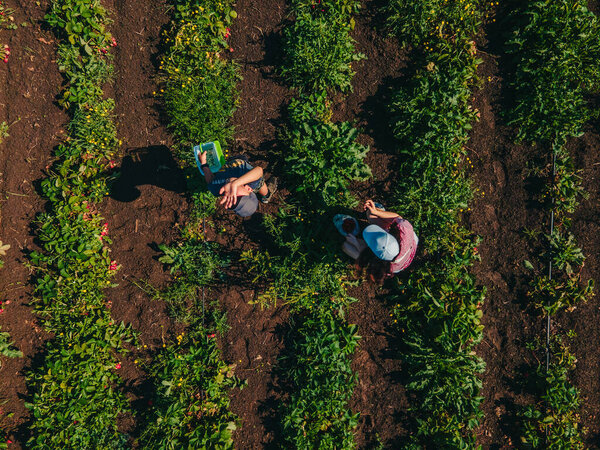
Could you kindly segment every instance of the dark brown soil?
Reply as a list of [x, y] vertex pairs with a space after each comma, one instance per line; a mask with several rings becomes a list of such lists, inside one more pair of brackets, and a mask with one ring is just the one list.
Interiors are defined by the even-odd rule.
[[34, 218], [44, 207], [37, 193], [38, 181], [45, 176], [44, 171], [50, 160], [52, 150], [63, 132], [66, 116], [54, 102], [62, 79], [56, 64], [56, 47], [52, 33], [41, 29], [39, 25], [49, 3], [43, 0], [40, 7], [33, 2], [24, 0], [7, 3], [15, 9], [15, 23], [20, 26], [15, 30], [4, 30], [0, 32], [0, 42], [11, 47], [10, 61], [0, 67], [0, 120], [10, 124], [9, 136], [0, 146], [0, 177], [1, 205], [0, 240], [12, 246], [5, 257], [1, 257], [5, 262], [4, 268], [0, 270], [0, 289], [4, 311], [0, 316], [0, 326], [3, 332], [9, 332], [14, 343], [24, 353], [24, 358], [2, 359], [0, 373], [0, 399], [7, 402], [1, 407], [4, 413], [14, 413], [13, 417], [4, 421], [0, 415], [0, 427], [12, 429], [28, 415], [23, 402], [27, 391], [23, 371], [41, 347], [46, 337], [45, 333], [37, 326], [30, 304], [32, 289], [28, 283], [29, 271], [24, 265], [27, 253], [36, 248], [31, 229]]
[[[140, 355], [150, 355], [177, 326], [168, 318], [163, 303], [151, 299], [147, 285], [162, 287], [170, 278], [158, 260], [157, 244], [175, 240], [189, 208], [182, 175], [170, 153], [171, 138], [153, 95], [161, 29], [169, 20], [165, 1], [113, 0], [106, 4], [114, 11], [112, 30], [119, 43], [115, 53], [116, 79], [108, 93], [115, 98], [119, 135], [123, 142], [122, 177], [100, 209], [109, 224], [113, 257], [122, 267], [117, 276], [119, 287], [108, 291], [114, 318], [131, 324], [139, 333], [143, 347], [123, 362], [123, 376], [135, 408], [144, 408], [149, 386], [144, 374], [132, 361]], [[484, 309], [485, 338], [478, 351], [487, 363], [483, 389], [485, 418], [478, 436], [483, 447], [507, 447], [516, 442], [515, 409], [529, 399], [518, 383], [528, 376], [534, 359], [524, 344], [544, 332], [544, 323], [529, 312], [522, 290], [529, 274], [521, 263], [531, 255], [522, 234], [523, 228], [541, 228], [544, 217], [532, 202], [524, 169], [538, 150], [513, 143], [513, 131], [505, 126], [498, 112], [502, 109], [502, 63], [498, 49], [501, 30], [492, 29], [479, 43], [484, 61], [479, 71], [485, 84], [473, 97], [482, 118], [474, 128], [469, 145], [475, 183], [480, 190], [464, 220], [483, 240], [479, 249], [483, 261], [474, 268], [478, 281], [489, 289]], [[13, 431], [28, 418], [23, 402], [27, 394], [22, 371], [40, 349], [45, 338], [27, 305], [32, 295], [23, 252], [36, 248], [30, 224], [44, 205], [35, 190], [68, 118], [54, 102], [62, 81], [56, 67], [54, 36], [39, 25], [49, 3], [20, 1], [16, 4], [18, 24], [31, 19], [32, 26], [0, 32], [0, 43], [9, 42], [13, 52], [10, 63], [0, 67], [1, 120], [11, 123], [10, 136], [0, 148], [0, 179], [2, 195], [0, 239], [12, 245], [0, 274], [0, 291], [7, 302], [0, 324], [26, 356], [22, 359], [4, 360], [0, 373], [0, 396], [8, 401], [2, 408], [16, 414], [3, 425]], [[207, 223], [209, 237], [222, 244], [233, 256], [227, 285], [208, 293], [208, 299], [218, 299], [227, 314], [231, 329], [220, 343], [227, 361], [236, 364], [237, 375], [248, 380], [248, 388], [232, 392], [232, 410], [241, 417], [242, 427], [235, 435], [237, 448], [276, 447], [279, 393], [273, 369], [281, 352], [285, 352], [284, 338], [288, 313], [284, 305], [264, 310], [250, 303], [259, 292], [236, 259], [241, 250], [269, 245], [262, 231], [260, 213], [247, 221], [221, 212]], [[286, 19], [286, 0], [239, 0], [230, 43], [242, 71], [239, 108], [234, 117], [237, 137], [230, 151], [245, 154], [278, 176], [273, 150], [278, 150], [281, 114], [291, 95], [274, 70], [280, 63], [281, 29]], [[397, 449], [407, 432], [407, 409], [410, 403], [403, 388], [401, 356], [396, 353], [385, 290], [362, 284], [350, 293], [360, 300], [351, 309], [348, 321], [358, 324], [362, 339], [352, 364], [359, 377], [351, 407], [362, 414], [356, 436], [360, 448], [373, 448], [379, 441]], [[394, 178], [394, 143], [386, 126], [389, 91], [403, 81], [402, 73], [408, 61], [403, 50], [380, 27], [376, 1], [367, 0], [356, 26], [357, 47], [368, 59], [355, 64], [354, 93], [335, 99], [335, 120], [355, 120], [364, 131], [359, 141], [372, 147], [367, 160], [374, 173], [374, 180], [353, 187], [360, 200], [371, 197], [384, 202]], [[557, 321], [561, 328], [572, 326], [579, 332], [574, 347], [579, 360], [574, 379], [584, 398], [582, 420], [590, 429], [588, 444], [597, 447], [600, 409], [600, 360], [594, 350], [600, 314], [596, 299]], [[598, 183], [600, 168], [593, 151], [600, 142], [599, 134], [591, 132], [570, 144], [590, 195], [576, 216], [574, 231], [588, 258], [584, 271], [595, 280], [599, 276]], [[273, 213], [280, 204], [276, 201], [261, 210], [261, 214]], [[123, 429], [135, 433], [133, 421], [124, 419]]]

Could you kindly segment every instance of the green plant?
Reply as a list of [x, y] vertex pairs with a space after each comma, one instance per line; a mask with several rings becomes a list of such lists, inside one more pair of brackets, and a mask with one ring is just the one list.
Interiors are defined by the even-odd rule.
[[295, 448], [320, 448], [325, 449], [354, 448], [352, 429], [358, 424], [358, 414], [353, 414], [346, 406], [352, 395], [356, 378], [351, 369], [350, 358], [357, 346], [360, 338], [357, 334], [355, 325], [350, 325], [334, 314], [327, 314], [320, 310], [303, 314], [292, 318], [290, 339], [293, 343], [288, 356], [282, 357], [282, 367], [286, 381], [292, 384], [292, 393], [290, 399], [283, 407], [283, 424], [286, 443]]
[[118, 429], [117, 421], [124, 414], [129, 413], [129, 403], [121, 388], [121, 380], [118, 374], [121, 364], [120, 358], [127, 353], [125, 345], [135, 343], [135, 334], [123, 324], [115, 324], [110, 315], [110, 303], [103, 295], [119, 265], [110, 257], [108, 225], [97, 212], [96, 205], [106, 194], [107, 172], [114, 164], [111, 160], [119, 145], [113, 120], [114, 101], [104, 98], [102, 86], [112, 71], [107, 53], [109, 47], [117, 44], [106, 30], [108, 22], [107, 12], [97, 0], [55, 0], [46, 18], [59, 37], [59, 66], [67, 81], [62, 102], [72, 114], [67, 136], [55, 152], [56, 159], [46, 179], [42, 181], [42, 191], [47, 201], [46, 211], [37, 218], [37, 233], [42, 249], [31, 253], [29, 264], [35, 275], [34, 304], [47, 330], [55, 335], [47, 342], [43, 358], [26, 374], [32, 400], [26, 404], [33, 411], [27, 448], [123, 448], [128, 440]]
[[427, 237], [420, 243], [421, 251], [431, 256], [418, 267], [410, 269], [403, 282], [398, 284], [391, 297], [395, 303], [392, 314], [404, 347], [402, 352], [410, 382], [407, 387], [416, 395], [415, 406], [411, 408], [416, 430], [406, 448], [470, 448], [476, 446], [475, 431], [483, 415], [479, 408], [482, 398], [479, 394], [484, 363], [474, 352], [474, 346], [482, 340], [481, 308], [486, 291], [477, 286], [470, 269], [479, 256], [477, 249], [479, 239], [457, 224], [473, 194], [466, 170], [469, 162], [466, 149], [470, 129], [478, 114], [470, 105], [473, 87], [477, 84], [477, 66], [482, 62], [476, 56], [477, 50], [472, 38], [484, 17], [484, 2], [470, 1], [447, 2], [443, 1], [408, 2], [401, 0], [389, 0], [386, 10], [390, 28], [406, 44], [415, 45], [415, 70], [408, 82], [394, 94], [391, 106], [393, 131], [398, 140], [401, 159], [394, 200], [404, 217], [409, 217], [419, 235]]
[[[5, 332], [0, 332], [0, 356], [11, 358], [22, 357], [23, 355], [21, 351], [15, 349], [12, 342], [10, 342], [10, 335]], [[0, 362], [0, 368], [1, 366], [1, 360]]]
[[281, 73], [291, 86], [305, 92], [311, 92], [325, 87], [346, 92], [352, 89], [351, 80], [354, 74], [351, 63], [363, 59], [364, 55], [354, 52], [354, 41], [350, 36], [350, 32], [354, 26], [349, 14], [338, 14], [338, 9], [329, 7], [329, 2], [324, 2], [317, 8], [326, 10], [314, 12], [306, 5], [295, 7], [296, 17], [291, 26], [284, 28], [284, 56], [286, 63], [281, 69]]
[[172, 316], [185, 323], [192, 321], [195, 315], [203, 313], [190, 305], [196, 305], [196, 300], [201, 293], [199, 291], [202, 286], [210, 285], [214, 280], [223, 275], [218, 271], [226, 265], [226, 261], [218, 254], [218, 246], [214, 243], [197, 240], [185, 240], [170, 246], [162, 245], [158, 246], [165, 254], [158, 260], [170, 266], [170, 271], [174, 276], [174, 282], [165, 290], [159, 293], [158, 297], [167, 302]]
[[[535, 449], [581, 449], [585, 448], [583, 441], [583, 436], [587, 431], [579, 426], [580, 419], [579, 414], [580, 404], [579, 391], [568, 380], [569, 373], [575, 368], [576, 358], [571, 352], [561, 336], [556, 336], [552, 339], [550, 350], [552, 357], [552, 362], [547, 372], [544, 364], [539, 364], [535, 372], [534, 384], [540, 399], [533, 405], [528, 405], [521, 411], [520, 416], [523, 421], [523, 427], [522, 444]], [[540, 354], [545, 348], [538, 343], [532, 347]]]
[[370, 168], [362, 162], [370, 149], [356, 142], [358, 131], [348, 122], [336, 124], [316, 122], [304, 123], [303, 127], [290, 130], [288, 135], [289, 149], [285, 154], [286, 171], [295, 191], [301, 195], [301, 199], [309, 198], [321, 208], [334, 205], [355, 206], [357, 202], [350, 193], [349, 186], [352, 181], [365, 180], [371, 176]]
[[0, 4], [0, 27], [8, 29], [15, 29], [17, 28], [14, 22], [14, 15], [15, 11], [11, 8], [10, 8], [3, 4]]
[[238, 424], [237, 417], [229, 409], [229, 390], [245, 384], [234, 375], [235, 365], [225, 364], [216, 341], [217, 333], [222, 333], [226, 327], [225, 315], [221, 314], [216, 303], [205, 299], [208, 288], [224, 275], [220, 272], [226, 263], [217, 245], [206, 241], [204, 222], [215, 210], [215, 202], [202, 181], [198, 182], [198, 172], [189, 144], [219, 139], [223, 145], [231, 138], [233, 130], [229, 123], [237, 101], [236, 84], [239, 78], [238, 65], [225, 59], [220, 53], [229, 47], [226, 40], [230, 33], [228, 26], [236, 16], [231, 1], [173, 0], [174, 21], [165, 33], [166, 51], [161, 58], [160, 93], [177, 144], [178, 156], [185, 173], [193, 203], [190, 219], [182, 229], [181, 238], [175, 243], [159, 246], [163, 252], [160, 261], [169, 266], [174, 281], [163, 291], [154, 290], [154, 297], [166, 301], [172, 316], [186, 326], [185, 331], [176, 337], [176, 341], [165, 344], [155, 360], [148, 364], [148, 370], [154, 380], [156, 391], [154, 401], [148, 409], [139, 443], [142, 448], [178, 449], [183, 448], [233, 448], [232, 435]]
[[0, 123], [0, 144], [2, 144], [6, 138], [7, 139], [9, 136], [9, 132], [8, 134], [9, 125], [6, 123], [8, 122], [4, 122]]
[[226, 39], [230, 32], [228, 26], [236, 15], [230, 0], [218, 2], [177, 1], [173, 25], [165, 34], [166, 52], [161, 58], [160, 92], [157, 93], [162, 99], [169, 118], [169, 125], [181, 148], [186, 148], [179, 155], [181, 159], [189, 163], [193, 163], [189, 145], [210, 140], [218, 140], [225, 144], [234, 134], [229, 121], [237, 105], [237, 95], [236, 84], [240, 77], [237, 64], [224, 58], [221, 53], [229, 49]]
[[465, 145], [468, 140], [472, 122], [477, 119], [476, 113], [470, 105], [471, 93], [479, 60], [473, 57], [467, 44], [440, 44], [441, 51], [427, 55], [421, 61], [421, 65], [407, 86], [399, 89], [394, 95], [391, 108], [394, 114], [394, 132], [400, 142], [399, 150], [405, 159], [400, 169], [402, 176], [398, 177], [396, 193], [405, 215], [419, 225], [419, 231], [432, 238], [429, 244], [432, 252], [447, 239], [451, 229], [446, 225], [454, 222], [467, 205], [472, 195], [471, 187], [464, 170], [466, 159]]
[[469, 38], [477, 34], [484, 18], [486, 9], [494, 3], [482, 0], [461, 0], [457, 1], [437, 0], [425, 0], [417, 2], [406, 0], [390, 0], [387, 5], [386, 11], [388, 18], [388, 25], [395, 34], [401, 38], [405, 45], [423, 45], [427, 46], [432, 38], [454, 39], [458, 41]]
[[507, 44], [507, 51], [512, 55], [515, 69], [510, 80], [515, 105], [506, 111], [510, 122], [517, 127], [519, 138], [532, 142], [538, 141], [551, 143], [564, 141], [568, 137], [581, 135], [583, 126], [594, 114], [587, 105], [586, 94], [600, 89], [600, 22], [594, 13], [588, 10], [585, 5], [575, 0], [562, 0], [549, 3], [541, 0], [525, 2], [514, 8], [512, 21], [516, 26]]
[[177, 336], [177, 341], [167, 346], [157, 357], [149, 369], [157, 389], [156, 397], [147, 417], [148, 425], [140, 439], [141, 448], [177, 449], [182, 448], [233, 448], [232, 434], [237, 429], [237, 418], [229, 410], [229, 389], [245, 386], [243, 382], [234, 375], [235, 365], [230, 366], [223, 362], [215, 337], [215, 331], [210, 325], [202, 326], [198, 318], [188, 333], [183, 333]]
[[[512, 16], [515, 27], [507, 44], [507, 51], [513, 55], [511, 81], [514, 106], [508, 112], [509, 121], [518, 128], [518, 139], [539, 143], [540, 148], [551, 147], [551, 154], [555, 169], [549, 164], [532, 172], [548, 181], [542, 199], [546, 210], [552, 213], [553, 231], [542, 239], [544, 261], [552, 267], [549, 274], [536, 274], [530, 284], [528, 295], [536, 307], [549, 317], [564, 309], [570, 310], [593, 295], [593, 280], [583, 281], [581, 273], [585, 258], [570, 231], [571, 217], [584, 193], [581, 184], [581, 177], [565, 147], [568, 138], [582, 135], [585, 122], [598, 114], [589, 107], [587, 95], [600, 89], [600, 20], [584, 6], [573, 0], [562, 0], [554, 2], [534, 1], [524, 3], [513, 9]], [[523, 412], [523, 443], [534, 448], [583, 448], [581, 430], [578, 423], [579, 392], [567, 381], [567, 373], [574, 368], [576, 360], [559, 338], [547, 349], [553, 356], [547, 371], [540, 365], [537, 370], [537, 401]]]
[[295, 21], [284, 30], [284, 53], [286, 61], [281, 73], [298, 94], [288, 107], [288, 125], [283, 135], [289, 149], [281, 153], [291, 187], [297, 194], [293, 205], [284, 205], [277, 216], [265, 218], [265, 225], [277, 248], [272, 252], [245, 251], [243, 257], [255, 279], [267, 286], [256, 302], [268, 306], [280, 301], [290, 305], [290, 356], [280, 360], [280, 374], [290, 388], [281, 408], [286, 445], [301, 448], [354, 448], [353, 430], [358, 422], [358, 415], [349, 411], [348, 404], [354, 387], [355, 377], [351, 369], [350, 358], [358, 342], [355, 326], [347, 324], [344, 318], [347, 307], [353, 300], [346, 292], [348, 271], [336, 256], [333, 242], [323, 242], [320, 232], [324, 227], [323, 215], [328, 208], [356, 204], [348, 189], [350, 182], [370, 177], [370, 169], [362, 162], [369, 149], [355, 142], [359, 132], [348, 123], [331, 123], [332, 112], [328, 93], [351, 90], [352, 62], [363, 57], [355, 52], [350, 32], [354, 26], [352, 15], [359, 8], [359, 2], [352, 0], [292, 0], [291, 5]]

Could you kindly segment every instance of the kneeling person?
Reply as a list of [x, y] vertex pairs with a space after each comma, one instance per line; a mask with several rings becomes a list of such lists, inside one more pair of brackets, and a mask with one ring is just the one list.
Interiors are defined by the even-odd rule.
[[251, 216], [257, 209], [259, 200], [263, 203], [268, 203], [277, 189], [277, 178], [273, 176], [268, 185], [264, 183], [263, 168], [250, 165], [246, 157], [242, 156], [228, 160], [219, 172], [213, 174], [208, 166], [206, 152], [198, 154], [201, 164], [201, 168], [210, 192], [217, 197], [222, 196], [219, 203], [242, 217]]

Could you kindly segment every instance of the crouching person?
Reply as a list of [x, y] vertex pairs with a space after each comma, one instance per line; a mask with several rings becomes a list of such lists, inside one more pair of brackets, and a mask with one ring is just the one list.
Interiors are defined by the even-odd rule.
[[262, 167], [254, 167], [249, 164], [247, 157], [241, 156], [229, 159], [219, 171], [213, 174], [210, 169], [207, 160], [206, 152], [199, 153], [198, 157], [201, 163], [201, 169], [208, 185], [208, 189], [215, 197], [221, 197], [219, 203], [224, 207], [234, 212], [241, 217], [249, 217], [257, 210], [259, 201], [265, 205], [271, 200], [277, 189], [277, 177], [271, 177], [268, 184], [265, 181]]

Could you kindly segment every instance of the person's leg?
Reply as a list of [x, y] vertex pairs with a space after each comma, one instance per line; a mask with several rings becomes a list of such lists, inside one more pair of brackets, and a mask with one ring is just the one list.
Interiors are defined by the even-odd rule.
[[263, 197], [267, 195], [268, 191], [268, 189], [266, 183], [263, 183], [262, 185], [257, 192], [259, 195], [263, 196]]

